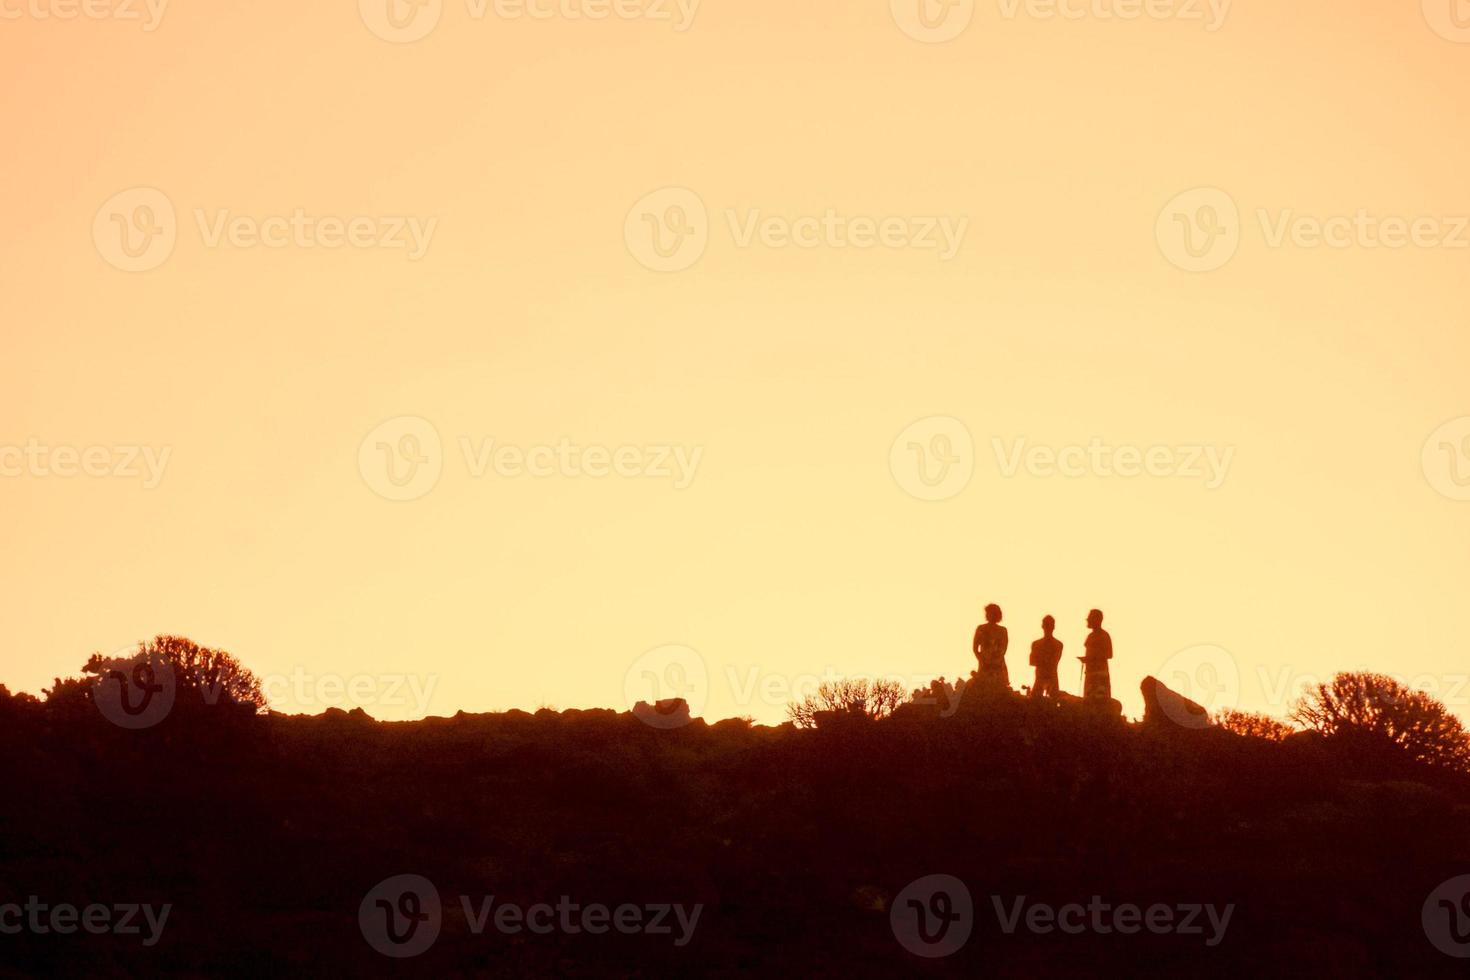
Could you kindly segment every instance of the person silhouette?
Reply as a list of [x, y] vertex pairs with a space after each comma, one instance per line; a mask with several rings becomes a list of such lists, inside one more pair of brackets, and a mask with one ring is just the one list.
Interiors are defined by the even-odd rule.
[[1048, 614], [1042, 621], [1043, 637], [1033, 642], [1029, 662], [1035, 669], [1035, 681], [1031, 691], [1031, 697], [1058, 697], [1059, 691], [1058, 666], [1063, 654], [1063, 643], [1054, 637], [1055, 618]]
[[977, 627], [973, 642], [973, 650], [979, 663], [979, 675], [983, 681], [998, 688], [1009, 689], [1009, 678], [1005, 658], [1008, 647], [1008, 630], [1001, 625], [1002, 611], [998, 605], [990, 604], [985, 607], [986, 622]]
[[1109, 663], [1113, 655], [1111, 636], [1102, 628], [1103, 612], [1094, 608], [1088, 615], [1087, 625], [1092, 631], [1085, 640], [1085, 656], [1080, 658], [1084, 666], [1084, 699], [1111, 699]]

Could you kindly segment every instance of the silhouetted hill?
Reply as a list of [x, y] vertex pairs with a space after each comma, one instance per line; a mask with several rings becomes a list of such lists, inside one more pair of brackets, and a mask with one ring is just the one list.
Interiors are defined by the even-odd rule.
[[[811, 731], [698, 721], [666, 731], [614, 711], [520, 712], [381, 724], [358, 712], [301, 717], [177, 713], [148, 731], [125, 731], [92, 714], [1, 698], [0, 901], [173, 906], [156, 945], [123, 935], [0, 934], [0, 976], [184, 974], [618, 976], [892, 976], [958, 974], [1009, 976], [1319, 975], [1339, 977], [1457, 975], [1465, 965], [1433, 948], [1420, 921], [1425, 900], [1442, 881], [1470, 870], [1470, 781], [1397, 758], [1364, 760], [1330, 739], [1303, 735], [1277, 743], [1206, 729], [1135, 725], [1083, 710], [1004, 697], [948, 718], [911, 706], [880, 722], [855, 721]], [[1234, 907], [1223, 936], [1154, 933], [1005, 931], [1002, 922], [1023, 895], [1024, 903]], [[703, 906], [683, 946], [678, 924], [668, 933], [474, 931], [483, 898], [497, 906], [573, 903], [639, 906]], [[973, 935], [952, 957], [929, 960], [905, 950], [890, 924], [892, 906], [911, 881], [942, 873], [964, 882], [974, 905]], [[373, 949], [358, 916], [380, 881], [409, 873], [431, 881], [443, 904], [437, 941], [415, 958], [392, 959]]]

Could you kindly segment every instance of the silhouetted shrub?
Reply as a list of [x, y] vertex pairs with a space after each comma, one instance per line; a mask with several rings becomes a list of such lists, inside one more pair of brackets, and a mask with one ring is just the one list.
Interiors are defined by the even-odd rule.
[[1283, 741], [1297, 730], [1277, 719], [1264, 714], [1230, 709], [1223, 709], [1215, 714], [1214, 719], [1217, 726], [1234, 734], [1273, 741]]
[[787, 712], [791, 721], [801, 728], [816, 728], [819, 722], [819, 715], [830, 713], [877, 719], [889, 716], [905, 698], [902, 685], [892, 680], [845, 679], [822, 683], [815, 694], [788, 705]]
[[1373, 673], [1340, 673], [1328, 684], [1318, 684], [1294, 703], [1291, 714], [1297, 722], [1331, 737], [1354, 741], [1366, 747], [1376, 743], [1396, 746], [1421, 763], [1470, 772], [1470, 737], [1459, 720], [1440, 702], [1424, 692], [1411, 690], [1389, 676]]
[[[266, 702], [259, 679], [233, 656], [225, 651], [204, 647], [184, 637], [161, 635], [146, 644], [140, 644], [137, 653], [131, 658], [105, 658], [95, 652], [81, 669], [88, 682], [105, 676], [123, 663], [131, 663], [143, 658], [166, 663], [171, 669], [179, 702], [213, 706], [220, 703], [249, 706], [254, 712], [264, 712]], [[57, 690], [61, 691], [64, 682], [57, 681]]]

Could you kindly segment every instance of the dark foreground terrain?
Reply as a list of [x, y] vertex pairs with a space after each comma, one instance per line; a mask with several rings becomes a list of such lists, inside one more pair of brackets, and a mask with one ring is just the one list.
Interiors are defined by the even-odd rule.
[[[1077, 710], [1002, 698], [948, 718], [909, 706], [890, 719], [802, 731], [729, 722], [662, 730], [613, 711], [524, 712], [389, 724], [337, 711], [316, 718], [177, 712], [152, 730], [124, 731], [92, 712], [0, 697], [0, 929], [0, 959], [0, 976], [85, 975], [764, 976], [1463, 976], [1470, 963], [1437, 950], [1420, 915], [1439, 884], [1470, 871], [1470, 788], [1463, 778], [1307, 735], [1279, 743], [1211, 730], [1135, 725]], [[115, 930], [128, 905], [171, 910], [159, 930], [138, 910], [132, 934]], [[25, 905], [74, 906], [101, 934]]]

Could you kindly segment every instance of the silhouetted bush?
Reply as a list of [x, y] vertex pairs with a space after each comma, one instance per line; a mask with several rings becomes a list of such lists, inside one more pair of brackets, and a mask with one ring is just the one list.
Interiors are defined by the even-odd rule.
[[1277, 719], [1264, 714], [1230, 709], [1223, 709], [1215, 714], [1214, 720], [1218, 727], [1238, 735], [1275, 741], [1283, 741], [1297, 730]]
[[816, 728], [820, 722], [822, 715], [833, 714], [879, 719], [891, 715], [905, 697], [902, 685], [892, 680], [843, 679], [838, 681], [822, 683], [815, 694], [788, 705], [787, 711], [791, 721], [801, 728]]
[[1373, 673], [1340, 673], [1328, 684], [1318, 684], [1299, 699], [1292, 708], [1292, 719], [1329, 737], [1349, 741], [1367, 750], [1384, 745], [1396, 746], [1418, 762], [1461, 771], [1470, 771], [1470, 738], [1461, 722], [1440, 702], [1424, 692], [1411, 690], [1389, 676]]
[[[228, 652], [202, 646], [184, 637], [161, 634], [148, 643], [140, 644], [136, 654], [128, 658], [106, 658], [95, 652], [81, 669], [89, 682], [103, 677], [122, 666], [145, 660], [166, 663], [171, 669], [178, 698], [182, 704], [213, 706], [219, 704], [247, 706], [257, 713], [265, 710], [266, 702], [259, 679]], [[62, 688], [63, 682], [57, 681], [57, 689]]]

